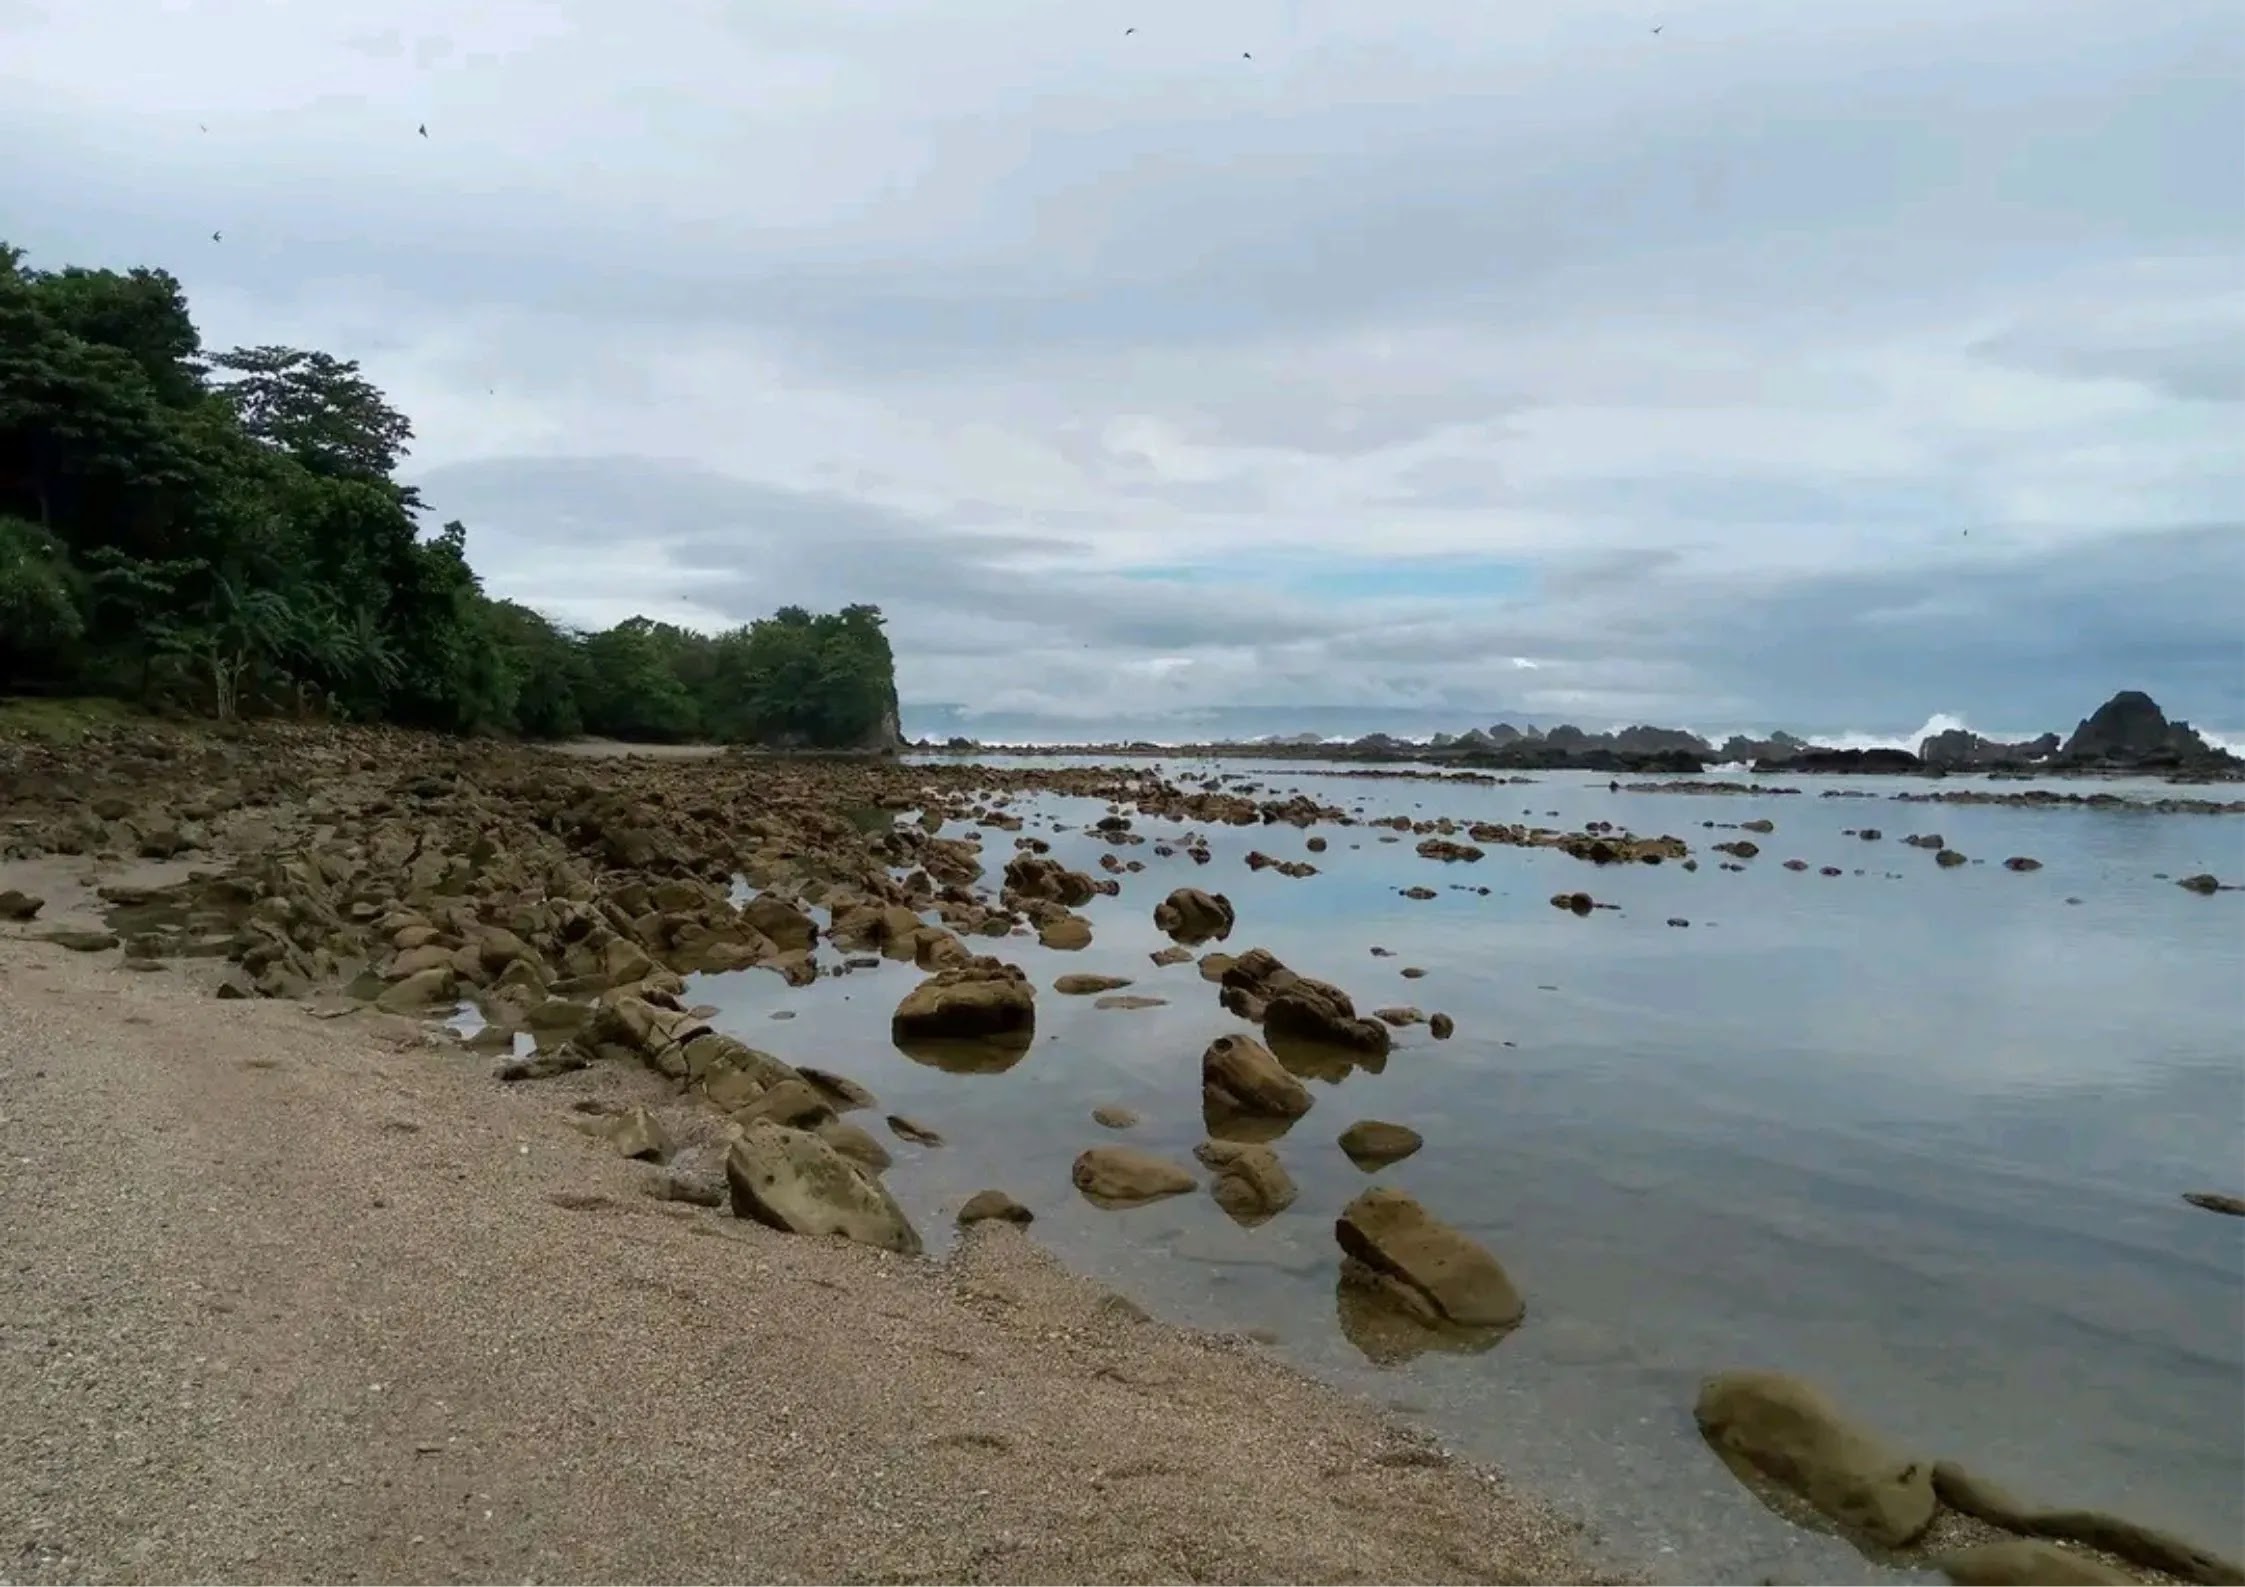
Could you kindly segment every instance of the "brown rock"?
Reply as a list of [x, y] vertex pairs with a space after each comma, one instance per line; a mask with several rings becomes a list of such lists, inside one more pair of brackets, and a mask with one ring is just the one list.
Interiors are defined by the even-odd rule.
[[1034, 989], [1019, 968], [983, 957], [965, 965], [935, 973], [906, 995], [892, 1017], [892, 1034], [899, 1039], [954, 1038], [1008, 1038], [1026, 1042], [1034, 1036]]
[[1448, 1040], [1454, 1033], [1455, 1026], [1452, 1017], [1444, 1013], [1438, 1012], [1429, 1017], [1429, 1033], [1436, 1040]]
[[2181, 1199], [2192, 1206], [2205, 1210], [2233, 1216], [2245, 1216], [2245, 1198], [2223, 1193], [2201, 1191], [2183, 1193]]
[[1304, 1115], [1314, 1100], [1303, 1083], [1285, 1069], [1266, 1046], [1245, 1035], [1227, 1035], [1216, 1039], [1205, 1051], [1202, 1062], [1204, 1102], [1210, 1107], [1245, 1114], [1291, 1119]]
[[1140, 1149], [1123, 1146], [1097, 1146], [1080, 1153], [1072, 1168], [1072, 1180], [1079, 1191], [1096, 1205], [1108, 1208], [1132, 1207], [1191, 1191], [1196, 1186], [1194, 1176], [1180, 1165]]
[[1190, 888], [1177, 888], [1153, 911], [1156, 927], [1181, 943], [1197, 943], [1228, 938], [1236, 920], [1234, 908], [1225, 896]]
[[1811, 1385], [1784, 1373], [1731, 1371], [1706, 1380], [1694, 1410], [1702, 1434], [1726, 1461], [1743, 1465], [1792, 1492], [1843, 1529], [1883, 1548], [1902, 1548], [1924, 1533], [1937, 1511], [1931, 1462], [1905, 1456], [1851, 1421]]
[[898, 1138], [919, 1146], [930, 1148], [940, 1147], [945, 1144], [944, 1139], [938, 1132], [902, 1115], [889, 1115], [886, 1120], [888, 1127]]
[[1094, 1121], [1107, 1128], [1121, 1130], [1132, 1128], [1141, 1122], [1140, 1117], [1135, 1111], [1117, 1104], [1102, 1104], [1094, 1108], [1092, 1115]]
[[0, 890], [0, 921], [17, 922], [28, 921], [36, 917], [45, 904], [45, 899], [14, 889]]
[[1079, 915], [1064, 913], [1041, 924], [1038, 929], [1039, 942], [1046, 948], [1061, 951], [1077, 951], [1089, 946], [1093, 939], [1091, 924], [1087, 919]]
[[1270, 1146], [1211, 1139], [1196, 1146], [1195, 1156], [1215, 1174], [1210, 1189], [1219, 1206], [1238, 1224], [1251, 1227], [1266, 1221], [1295, 1202], [1299, 1190]]
[[818, 1135], [765, 1122], [751, 1124], [726, 1154], [726, 1172], [734, 1214], [792, 1233], [833, 1234], [912, 1256], [923, 1250], [919, 1236], [887, 1190]]
[[619, 1115], [606, 1126], [605, 1137], [617, 1154], [627, 1159], [662, 1160], [670, 1151], [670, 1138], [659, 1120], [642, 1105]]
[[797, 904], [775, 893], [762, 891], [740, 911], [746, 922], [783, 952], [807, 952], [815, 945], [818, 935], [817, 924]]
[[2135, 1578], [2113, 1570], [2084, 1555], [2041, 1542], [2022, 1539], [2006, 1539], [1942, 1555], [1933, 1562], [1954, 1583], [1982, 1587], [2071, 1587], [2075, 1584], [2113, 1584], [2134, 1582]]
[[1034, 1220], [1033, 1212], [1005, 1193], [995, 1189], [985, 1189], [974, 1194], [958, 1211], [956, 1220], [962, 1227], [994, 1219], [1025, 1227]]
[[797, 1065], [796, 1073], [819, 1092], [837, 1112], [877, 1107], [877, 1098], [869, 1089], [851, 1079], [833, 1072], [807, 1065]]
[[1468, 1327], [1507, 1328], [1519, 1322], [1525, 1310], [1523, 1301], [1495, 1257], [1470, 1237], [1432, 1217], [1412, 1196], [1389, 1187], [1364, 1191], [1345, 1208], [1334, 1228], [1342, 1251], [1428, 1321], [1444, 1321]]
[[1344, 1152], [1359, 1169], [1371, 1172], [1413, 1155], [1423, 1146], [1423, 1137], [1416, 1131], [1402, 1125], [1376, 1120], [1364, 1120], [1350, 1126], [1339, 1136], [1339, 1144]]
[[1130, 978], [1103, 975], [1074, 973], [1060, 976], [1053, 984], [1053, 990], [1063, 995], [1075, 996], [1090, 995], [1117, 990], [1132, 985]]

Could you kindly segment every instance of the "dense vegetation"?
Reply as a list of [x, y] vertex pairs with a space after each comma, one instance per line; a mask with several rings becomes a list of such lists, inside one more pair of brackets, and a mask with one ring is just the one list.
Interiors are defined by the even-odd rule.
[[817, 616], [795, 607], [714, 638], [637, 617], [601, 633], [575, 633], [518, 604], [488, 598], [466, 557], [466, 529], [456, 521], [424, 534], [416, 490], [395, 478], [413, 429], [350, 360], [270, 345], [206, 356], [177, 280], [160, 270], [27, 269], [20, 251], [0, 243], [0, 692], [75, 690], [206, 710], [226, 719], [257, 711], [312, 712], [455, 731], [839, 745], [866, 742], [894, 708], [893, 662], [878, 609], [865, 605]]

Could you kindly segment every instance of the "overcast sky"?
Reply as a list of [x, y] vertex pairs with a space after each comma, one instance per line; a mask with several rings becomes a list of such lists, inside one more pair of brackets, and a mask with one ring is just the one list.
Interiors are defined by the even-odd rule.
[[183, 279], [210, 344], [287, 341], [357, 358], [417, 423], [411, 469], [496, 592], [589, 625], [635, 613], [718, 626], [793, 603], [878, 602], [890, 615], [906, 702], [1084, 721], [1263, 706], [1272, 730], [1317, 706], [1404, 717], [1900, 730], [1949, 711], [1991, 730], [2062, 728], [2126, 685], [2213, 729], [2245, 731], [2245, 15], [2235, 0], [1158, 0], [484, 0], [0, 0], [0, 233], [42, 264], [165, 265]]

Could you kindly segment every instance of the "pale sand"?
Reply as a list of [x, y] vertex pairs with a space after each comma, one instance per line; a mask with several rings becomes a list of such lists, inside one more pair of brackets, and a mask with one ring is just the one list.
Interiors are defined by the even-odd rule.
[[981, 1229], [946, 1261], [907, 1261], [846, 1244], [794, 1238], [641, 1193], [645, 1171], [567, 1127], [569, 1090], [496, 1085], [487, 1058], [424, 1043], [403, 1021], [316, 1018], [293, 1004], [215, 1001], [195, 965], [151, 973], [0, 934], [0, 1583], [76, 1580], [1590, 1580], [1567, 1522], [1362, 1404], [1306, 1380], [1251, 1346], [1141, 1321], [1009, 1229]]

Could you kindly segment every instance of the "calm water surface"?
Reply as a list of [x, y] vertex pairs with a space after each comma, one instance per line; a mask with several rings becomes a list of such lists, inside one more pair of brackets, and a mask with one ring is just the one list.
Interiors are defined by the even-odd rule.
[[[899, 1145], [889, 1183], [935, 1241], [966, 1194], [995, 1184], [1031, 1205], [1044, 1243], [1176, 1321], [1271, 1331], [1306, 1369], [1375, 1394], [1593, 1521], [1615, 1553], [1673, 1579], [1906, 1580], [1767, 1512], [1703, 1449], [1689, 1414], [1702, 1375], [1740, 1365], [1797, 1370], [1915, 1452], [1966, 1461], [2041, 1502], [2106, 1506], [2237, 1554], [2245, 1544], [2245, 1223], [2183, 1206], [2184, 1189], [2245, 1190], [2245, 892], [2195, 897], [2157, 874], [2245, 880], [2245, 817], [1896, 803], [1882, 795], [1926, 783], [1785, 778], [1797, 797], [1613, 793], [1605, 779], [1554, 773], [1503, 786], [1339, 777], [1300, 764], [1168, 766], [1176, 776], [1241, 775], [1367, 813], [1622, 827], [1685, 837], [1703, 864], [1597, 868], [1555, 852], [1492, 848], [1479, 864], [1440, 865], [1366, 828], [1326, 826], [1319, 856], [1294, 827], [1208, 828], [1213, 864], [1119, 848], [1148, 867], [1085, 908], [1097, 940], [1081, 953], [1048, 952], [1027, 937], [975, 943], [1023, 966], [1039, 984], [1037, 1045], [1005, 1073], [945, 1073], [893, 1049], [887, 1019], [919, 973], [899, 964], [790, 989], [767, 971], [698, 978], [691, 995], [720, 1007], [718, 1025], [785, 1057], [842, 1070], [949, 1140], [936, 1151]], [[1242, 1029], [1191, 965], [1156, 970], [1152, 905], [1181, 883], [1228, 894], [1240, 918], [1227, 952], [1260, 945], [1372, 1007], [1406, 1003], [1455, 1017], [1452, 1041], [1405, 1029], [1384, 1071], [1313, 1083], [1317, 1105], [1277, 1145], [1303, 1194], [1291, 1210], [1249, 1231], [1202, 1195], [1104, 1213], [1073, 1193], [1068, 1167], [1084, 1146], [1124, 1139], [1185, 1161], [1202, 1138], [1198, 1056], [1214, 1036]], [[1333, 1215], [1373, 1182], [1399, 1185], [1496, 1251], [1529, 1301], [1528, 1321], [1490, 1351], [1375, 1365], [1350, 1342], [1337, 1309]], [[1096, 872], [1098, 801], [1048, 798], [1015, 806], [1068, 864]], [[1333, 1138], [1366, 1116], [1410, 1124], [1427, 1138], [1421, 1154], [1370, 1177], [1351, 1166]], [[1167, 1006], [1124, 1013], [1049, 991], [1070, 970], [1126, 975]], [[1720, 871], [1704, 821], [1775, 820], [1743, 874]], [[1980, 863], [1946, 872], [1900, 838], [1935, 831]], [[1301, 881], [1244, 867], [1254, 847], [1322, 868]], [[1137, 1109], [1145, 1123], [1119, 1136], [1090, 1122], [1102, 1101]], [[1622, 907], [1578, 919], [1547, 900], [1575, 888]], [[1015, 834], [986, 832], [993, 885]], [[2031, 874], [2001, 868], [2016, 853], [2044, 862]], [[1139, 817], [1151, 841], [1185, 830]]]

